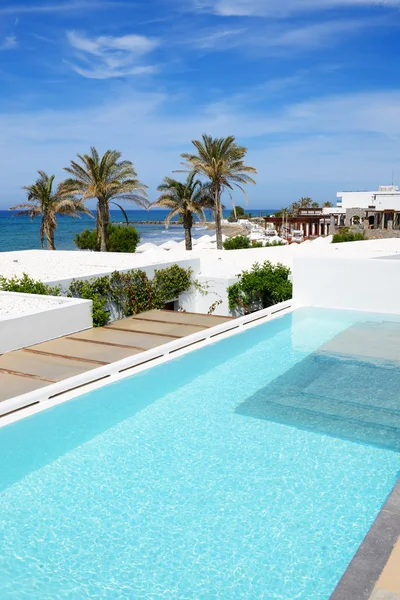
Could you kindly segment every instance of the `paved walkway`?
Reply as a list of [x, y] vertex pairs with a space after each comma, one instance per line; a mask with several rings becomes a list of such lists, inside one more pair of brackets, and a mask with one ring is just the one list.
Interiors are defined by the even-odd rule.
[[0, 356], [0, 402], [43, 387], [90, 370], [125, 358], [228, 321], [232, 318], [190, 313], [176, 312], [164, 310], [153, 310], [148, 312], [118, 321], [104, 327], [91, 329], [36, 345], [25, 349], [7, 353]]

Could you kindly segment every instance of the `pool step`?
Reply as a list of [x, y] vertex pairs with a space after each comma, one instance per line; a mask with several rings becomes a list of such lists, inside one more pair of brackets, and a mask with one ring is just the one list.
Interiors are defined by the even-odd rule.
[[359, 442], [378, 445], [400, 451], [400, 369], [397, 362], [385, 362], [383, 365], [380, 356], [377, 362], [372, 356], [359, 360], [352, 355], [340, 356], [319, 351], [309, 356], [243, 402], [238, 408], [237, 412], [258, 418], [269, 419], [282, 423], [348, 439]]
[[298, 396], [281, 396], [277, 404], [300, 409], [311, 411], [327, 417], [331, 417], [354, 421], [363, 425], [369, 425], [375, 427], [386, 427], [394, 430], [400, 433], [400, 411], [382, 409], [378, 406], [372, 406], [345, 402], [345, 400], [339, 401], [307, 394], [302, 394]]
[[391, 450], [400, 451], [400, 428], [381, 425], [354, 419], [344, 418], [338, 415], [327, 414], [302, 407], [297, 407], [292, 404], [287, 404], [270, 400], [262, 400], [255, 395], [238, 407], [237, 413], [248, 416], [265, 419], [321, 434], [325, 434], [356, 442], [387, 448]]

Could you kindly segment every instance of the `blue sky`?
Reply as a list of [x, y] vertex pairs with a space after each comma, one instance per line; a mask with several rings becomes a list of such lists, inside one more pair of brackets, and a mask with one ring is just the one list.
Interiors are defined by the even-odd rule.
[[180, 165], [180, 153], [190, 149], [190, 141], [205, 132], [217, 136], [233, 135], [248, 148], [247, 162], [258, 168], [257, 185], [249, 189], [250, 208], [278, 207], [306, 195], [318, 201], [333, 200], [340, 189], [372, 189], [391, 182], [393, 168], [395, 181], [400, 183], [400, 114], [399, 57], [400, 0], [169, 0], [57, 0], [19, 3], [15, 0], [3, 0], [0, 6], [0, 115], [1, 173], [0, 208], [5, 208], [24, 198], [21, 186], [33, 182], [38, 168], [62, 177], [62, 170], [77, 153], [84, 153], [94, 144], [100, 151], [114, 147], [135, 163], [140, 179], [149, 186], [150, 199], [154, 200], [158, 183]]

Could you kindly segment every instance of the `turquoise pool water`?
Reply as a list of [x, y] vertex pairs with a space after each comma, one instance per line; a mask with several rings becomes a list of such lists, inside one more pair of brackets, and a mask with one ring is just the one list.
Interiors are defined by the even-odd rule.
[[[41, 413], [0, 430], [0, 587], [2, 600], [15, 599], [193, 599], [327, 600], [397, 479], [400, 464], [398, 427], [396, 344], [385, 343], [400, 331], [400, 324], [375, 315], [304, 309]], [[362, 356], [350, 348], [355, 339]]]

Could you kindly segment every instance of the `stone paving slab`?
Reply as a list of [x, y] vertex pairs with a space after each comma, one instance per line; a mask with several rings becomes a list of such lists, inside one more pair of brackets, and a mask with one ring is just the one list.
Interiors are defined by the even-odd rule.
[[117, 329], [94, 328], [87, 330], [68, 336], [68, 339], [85, 340], [108, 344], [112, 344], [147, 350], [169, 342], [171, 341], [171, 338], [155, 335], [149, 335], [138, 333], [122, 331]]
[[222, 317], [211, 315], [187, 313], [185, 312], [176, 312], [161, 310], [153, 310], [142, 314], [131, 317], [135, 320], [157, 321], [164, 322], [191, 325], [206, 328], [218, 325], [232, 319], [229, 317]]
[[77, 340], [65, 338], [61, 338], [33, 346], [29, 350], [30, 353], [37, 352], [44, 353], [90, 361], [97, 361], [99, 366], [120, 360], [142, 351], [132, 348], [127, 348], [88, 342], [83, 343]]
[[24, 394], [49, 385], [49, 383], [28, 377], [19, 376], [6, 373], [0, 373], [0, 402], [16, 396]]
[[47, 380], [51, 383], [77, 375], [99, 366], [93, 363], [91, 363], [50, 356], [41, 356], [20, 350], [12, 352], [0, 356], [0, 371], [11, 371], [15, 373], [22, 373]]
[[157, 310], [118, 321], [106, 327], [89, 329], [28, 348], [0, 355], [0, 402], [43, 387], [62, 380], [165, 344], [229, 320], [229, 317], [216, 317], [209, 315], [200, 315]]
[[370, 599], [371, 600], [400, 600], [400, 594], [393, 593], [388, 591], [376, 588], [373, 593]]
[[172, 339], [178, 339], [203, 330], [204, 326], [197, 326], [172, 323], [163, 323], [139, 320], [133, 317], [119, 321], [117, 321], [106, 327], [108, 329], [119, 330], [123, 329], [124, 330], [152, 334], [156, 334], [169, 337]]

